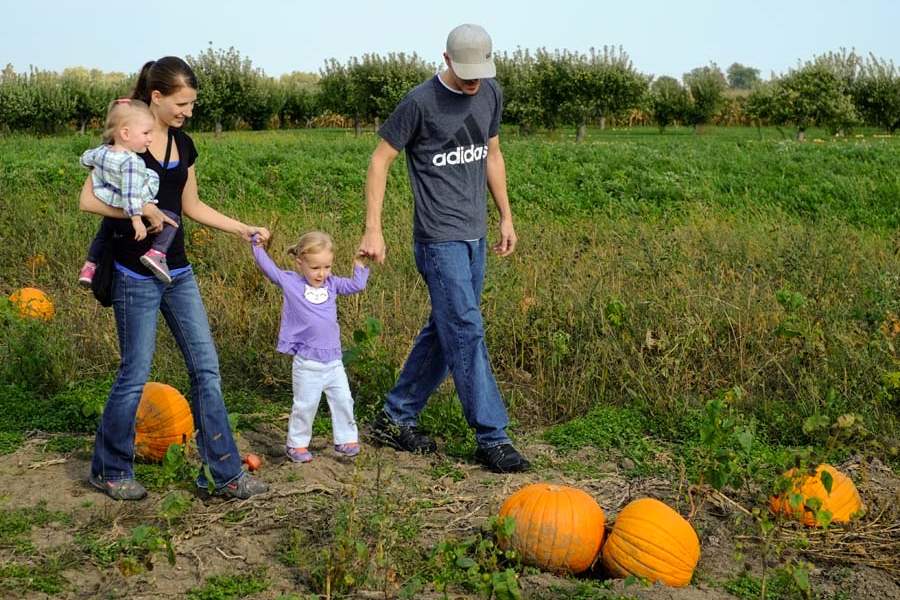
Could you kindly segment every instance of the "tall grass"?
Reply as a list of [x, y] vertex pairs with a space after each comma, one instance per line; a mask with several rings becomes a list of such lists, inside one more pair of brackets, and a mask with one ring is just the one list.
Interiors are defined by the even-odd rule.
[[[803, 416], [856, 411], [889, 435], [897, 435], [900, 398], [888, 375], [899, 370], [896, 333], [888, 326], [900, 311], [900, 145], [894, 139], [846, 139], [804, 144], [783, 141], [771, 131], [720, 130], [701, 136], [639, 132], [593, 132], [579, 145], [552, 136], [503, 139], [520, 247], [510, 259], [490, 258], [483, 302], [489, 349], [502, 388], [520, 422], [531, 425], [559, 422], [601, 403], [638, 405], [664, 421], [724, 388], [741, 385], [745, 404], [773, 438], [802, 439]], [[0, 137], [0, 279], [4, 295], [23, 285], [35, 285], [51, 293], [58, 311], [41, 352], [59, 361], [42, 394], [51, 396], [78, 381], [106, 378], [118, 364], [112, 315], [75, 286], [75, 276], [98, 220], [77, 210], [77, 193], [85, 176], [76, 158], [98, 139], [72, 136], [44, 138]], [[227, 214], [274, 229], [270, 253], [285, 266], [284, 250], [300, 232], [313, 227], [331, 231], [337, 242], [337, 273], [348, 273], [364, 215], [363, 186], [368, 157], [377, 140], [372, 134], [358, 138], [341, 131], [196, 134], [201, 197]], [[262, 278], [242, 241], [187, 223], [188, 251], [198, 276], [220, 354], [226, 392], [242, 390], [287, 403], [289, 395], [289, 360], [274, 351], [281, 292]], [[350, 366], [352, 385], [376, 398], [387, 383], [368, 374], [399, 368], [428, 312], [427, 294], [410, 258], [411, 200], [402, 159], [397, 161], [389, 179], [384, 219], [389, 261], [374, 270], [367, 291], [338, 303], [345, 339], [371, 315], [384, 324], [377, 352], [365, 355], [381, 369]], [[186, 387], [183, 364], [172, 338], [162, 326], [152, 376]], [[0, 361], [33, 349], [10, 333], [3, 332]], [[39, 252], [48, 260], [43, 268], [28, 260]], [[4, 381], [30, 390], [29, 381]]]

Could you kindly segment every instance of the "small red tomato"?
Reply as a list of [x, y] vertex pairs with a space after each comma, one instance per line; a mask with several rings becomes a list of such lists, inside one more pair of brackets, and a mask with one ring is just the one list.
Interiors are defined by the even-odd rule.
[[258, 470], [262, 466], [262, 462], [259, 456], [253, 453], [249, 453], [243, 457], [243, 462], [249, 471], [254, 471]]

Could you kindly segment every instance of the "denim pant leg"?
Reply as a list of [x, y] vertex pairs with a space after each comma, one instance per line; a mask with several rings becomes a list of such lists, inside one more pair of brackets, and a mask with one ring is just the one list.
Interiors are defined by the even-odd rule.
[[[242, 475], [240, 455], [233, 438], [222, 394], [218, 359], [200, 292], [192, 272], [188, 271], [175, 277], [170, 285], [156, 281], [165, 289], [160, 307], [164, 317], [184, 357], [190, 378], [191, 387], [189, 396], [195, 425], [197, 429], [197, 448], [202, 462], [210, 468], [216, 488], [224, 486]], [[202, 470], [197, 480], [197, 485], [204, 488], [207, 484], [205, 474]]]
[[486, 241], [482, 239], [471, 242], [447, 242], [427, 244], [415, 243], [416, 264], [428, 287], [432, 306], [432, 319], [444, 359], [451, 372], [466, 419], [474, 431], [479, 446], [488, 447], [510, 442], [505, 430], [508, 423], [507, 413], [491, 369], [484, 338], [484, 331], [479, 299], [483, 283]]
[[156, 341], [157, 314], [162, 296], [162, 288], [156, 280], [137, 280], [116, 272], [113, 277], [113, 293], [112, 298], [121, 358], [116, 380], [111, 389], [97, 430], [91, 469], [93, 474], [112, 481], [133, 478], [134, 438], [135, 416], [142, 392], [150, 372]]
[[385, 413], [396, 423], [402, 425], [415, 425], [419, 414], [424, 409], [431, 394], [444, 380], [450, 371], [438, 338], [437, 328], [432, 314], [416, 338], [412, 349], [392, 390], [388, 393], [384, 407]]

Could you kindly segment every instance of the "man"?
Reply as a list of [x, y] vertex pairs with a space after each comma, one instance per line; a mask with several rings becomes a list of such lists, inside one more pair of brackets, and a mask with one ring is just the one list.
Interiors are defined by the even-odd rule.
[[517, 242], [506, 187], [506, 173], [498, 136], [503, 98], [495, 77], [491, 38], [481, 26], [465, 24], [450, 31], [444, 56], [447, 69], [410, 91], [379, 130], [381, 140], [372, 155], [366, 179], [367, 225], [358, 252], [381, 264], [386, 257], [381, 218], [388, 169], [401, 150], [405, 150], [414, 202], [414, 252], [417, 267], [428, 287], [432, 310], [374, 427], [375, 440], [401, 450], [428, 454], [436, 449], [434, 441], [417, 429], [417, 420], [430, 395], [451, 372], [468, 423], [474, 429], [478, 448], [474, 458], [495, 472], [527, 471], [530, 463], [515, 450], [506, 433], [508, 417], [488, 360], [480, 304], [486, 253], [486, 188], [489, 188], [500, 217], [500, 240], [492, 248], [502, 258], [513, 253]]

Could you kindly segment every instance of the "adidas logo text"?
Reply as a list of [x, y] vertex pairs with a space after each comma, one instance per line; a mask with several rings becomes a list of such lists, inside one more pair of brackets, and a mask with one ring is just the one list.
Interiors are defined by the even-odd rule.
[[467, 147], [460, 146], [450, 151], [433, 155], [432, 162], [433, 166], [442, 167], [448, 165], [452, 165], [465, 164], [486, 159], [488, 151], [488, 145], [475, 145], [473, 144]]

